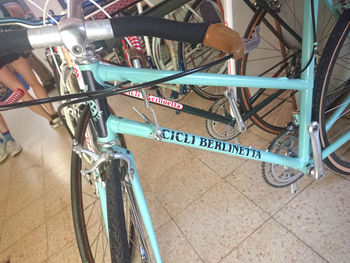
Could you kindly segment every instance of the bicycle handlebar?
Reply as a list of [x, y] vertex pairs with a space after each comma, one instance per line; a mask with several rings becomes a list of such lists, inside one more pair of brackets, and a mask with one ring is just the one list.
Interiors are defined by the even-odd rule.
[[[143, 35], [152, 37], [156, 37], [183, 42], [194, 43], [202, 43], [206, 46], [218, 49], [225, 52], [234, 54], [235, 58], [240, 57], [244, 54], [244, 44], [242, 39], [238, 33], [226, 27], [222, 24], [194, 23], [184, 23], [155, 17], [133, 16], [131, 17], [120, 17], [109, 19], [89, 21], [85, 21], [80, 28], [76, 28], [70, 33], [74, 34], [84, 32], [85, 30], [87, 41], [105, 40], [120, 37], [124, 37], [132, 35]], [[33, 49], [49, 47], [63, 44], [58, 26], [48, 26], [44, 27], [13, 31], [0, 32], [0, 56], [7, 54], [28, 51]]]
[[183, 42], [194, 43], [202, 43], [205, 33], [210, 25], [206, 23], [184, 23], [166, 19], [160, 18], [151, 17], [143, 16], [132, 16], [128, 17], [120, 17], [116, 19], [110, 19], [113, 31], [115, 37], [124, 37], [132, 35], [145, 35], [151, 37], [156, 37]]

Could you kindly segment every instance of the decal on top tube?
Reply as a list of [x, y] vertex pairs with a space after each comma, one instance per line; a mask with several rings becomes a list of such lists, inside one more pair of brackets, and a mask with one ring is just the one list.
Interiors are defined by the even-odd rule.
[[[168, 100], [159, 97], [153, 96], [148, 94], [148, 97], [149, 101], [154, 103], [180, 110], [183, 109], [183, 105], [179, 103], [178, 103]], [[124, 92], [123, 94], [133, 97], [141, 99], [143, 99], [142, 94], [141, 92], [135, 91]]]

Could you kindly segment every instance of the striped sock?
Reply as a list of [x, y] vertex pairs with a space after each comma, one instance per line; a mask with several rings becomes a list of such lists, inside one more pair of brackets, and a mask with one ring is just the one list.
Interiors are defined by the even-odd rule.
[[17, 89], [13, 92], [11, 93], [9, 97], [7, 97], [5, 101], [0, 101], [0, 105], [6, 105], [18, 102], [25, 94], [25, 93], [22, 89], [18, 88], [20, 89]]

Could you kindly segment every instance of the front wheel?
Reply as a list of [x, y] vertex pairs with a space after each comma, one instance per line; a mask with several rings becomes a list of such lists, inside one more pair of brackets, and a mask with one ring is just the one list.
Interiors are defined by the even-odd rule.
[[[82, 262], [118, 262], [149, 262], [148, 251], [147, 247], [144, 241], [145, 239], [140, 228], [140, 224], [135, 224], [135, 219], [138, 215], [135, 206], [132, 189], [125, 181], [126, 164], [122, 161], [116, 160], [110, 163], [105, 163], [93, 172], [86, 176], [81, 176], [81, 169], [91, 169], [93, 161], [90, 157], [84, 154], [81, 156], [73, 152], [71, 162], [71, 197], [73, 218], [76, 237], [79, 250]], [[97, 154], [100, 153], [100, 147], [97, 141], [97, 132], [91, 114], [89, 107], [85, 107], [81, 115], [76, 131], [75, 140], [85, 148]], [[125, 142], [123, 136], [118, 135], [119, 143], [121, 147], [126, 148]], [[108, 224], [108, 230], [106, 230], [106, 224]]]
[[[314, 100], [313, 105], [313, 120], [319, 122], [320, 126], [320, 137], [321, 145], [323, 149], [330, 145], [346, 133], [350, 133], [350, 68], [349, 64], [350, 58], [350, 42], [349, 38], [350, 26], [350, 9], [343, 12], [337, 23], [328, 41], [321, 58], [320, 63], [315, 79], [315, 87], [313, 96]], [[350, 148], [350, 141], [348, 135], [348, 140], [344, 142], [339, 148], [325, 159], [326, 164], [334, 171], [346, 175], [350, 175], [350, 160], [348, 155]]]

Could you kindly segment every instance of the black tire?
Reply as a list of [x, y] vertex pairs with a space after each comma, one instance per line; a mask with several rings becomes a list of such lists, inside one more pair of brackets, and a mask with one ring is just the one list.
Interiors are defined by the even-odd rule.
[[[316, 75], [314, 92], [313, 111], [312, 119], [320, 123], [320, 137], [321, 145], [323, 149], [332, 143], [342, 135], [350, 131], [350, 107], [349, 102], [343, 111], [342, 115], [335, 120], [335, 122], [330, 129], [326, 132], [326, 122], [339, 106], [345, 105], [345, 98], [350, 96], [349, 46], [350, 44], [349, 38], [350, 26], [350, 9], [343, 12], [337, 23], [328, 41], [324, 52], [321, 58], [319, 67]], [[334, 171], [341, 174], [350, 175], [350, 160], [349, 156], [345, 157], [346, 153], [349, 153], [350, 147], [349, 139], [346, 143], [325, 159], [326, 164]]]
[[[181, 70], [188, 70], [217, 60], [226, 55], [222, 52], [206, 47], [200, 44], [196, 45], [185, 43], [178, 43], [178, 53], [179, 65]], [[196, 0], [191, 8], [201, 15], [201, 21], [189, 10], [184, 18], [184, 22], [192, 23], [199, 22], [218, 23], [222, 22], [222, 17], [216, 1], [208, 0]], [[223, 93], [226, 89], [226, 87], [200, 86], [190, 85], [191, 89], [200, 96], [209, 100], [216, 100], [224, 97]], [[205, 72], [216, 73], [225, 73], [227, 68], [226, 63], [224, 63], [210, 68]]]
[[[288, 32], [283, 24], [277, 23], [270, 13], [267, 13], [264, 7], [259, 7], [250, 22], [245, 33], [244, 37], [250, 39], [255, 32], [254, 28], [260, 24], [260, 41], [259, 46], [237, 62], [237, 74], [242, 75], [273, 77], [287, 77], [299, 78], [301, 69], [300, 63], [301, 55], [302, 17], [302, 1], [296, 0], [281, 0], [277, 2], [281, 5], [272, 7], [276, 9], [274, 13], [290, 26], [293, 32], [299, 35], [299, 38]], [[276, 98], [257, 112], [253, 114], [251, 118], [252, 122], [262, 129], [270, 133], [278, 134], [284, 130], [292, 119], [293, 113], [298, 110], [298, 106], [296, 98], [300, 95], [292, 90], [286, 90], [279, 94], [280, 90], [264, 89], [263, 87], [259, 89], [252, 89], [240, 87], [237, 92], [241, 107], [246, 112], [250, 111], [261, 102], [275, 94]], [[321, 55], [326, 42], [336, 21], [331, 15], [325, 5], [321, 0], [319, 10], [319, 19], [317, 25], [317, 31], [318, 49], [317, 58]], [[274, 1], [270, 1], [270, 5], [274, 5]]]
[[123, 175], [121, 171], [119, 160], [114, 160], [111, 164], [107, 165], [106, 174], [107, 207], [108, 222], [109, 238], [111, 258], [111, 262], [116, 263], [127, 263], [131, 262], [130, 255], [130, 251], [127, 239], [127, 235], [124, 211], [123, 198], [121, 190], [121, 179]]
[[[71, 196], [73, 219], [77, 242], [82, 262], [130, 262], [130, 250], [127, 240], [120, 181], [122, 177], [119, 161], [114, 161], [110, 164], [100, 167], [97, 172], [102, 180], [106, 184], [107, 198], [107, 205], [109, 225], [109, 243], [100, 206], [100, 201], [96, 194], [93, 180], [85, 180], [79, 172], [91, 166], [90, 160], [88, 156], [79, 157], [79, 155], [73, 152], [71, 160]], [[97, 135], [91, 117], [91, 113], [88, 105], [83, 111], [77, 127], [75, 140], [86, 148], [97, 153], [99, 152], [97, 141]], [[121, 147], [125, 147], [125, 142], [123, 136], [119, 136]], [[92, 235], [97, 232], [97, 235]]]

